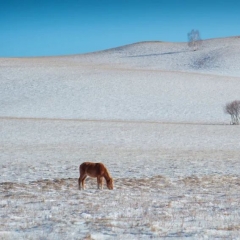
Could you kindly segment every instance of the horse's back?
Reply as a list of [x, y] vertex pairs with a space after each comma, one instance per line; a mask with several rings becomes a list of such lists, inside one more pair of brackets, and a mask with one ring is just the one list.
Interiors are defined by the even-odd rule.
[[105, 167], [103, 163], [99, 163], [89, 162], [83, 162], [80, 166], [79, 168], [81, 169], [88, 168], [93, 168], [104, 169]]
[[106, 168], [105, 168], [104, 164], [100, 163], [87, 162], [83, 162], [80, 166], [79, 168], [80, 172], [81, 175], [81, 173], [83, 174], [87, 174], [91, 176], [91, 175], [95, 176], [96, 175], [102, 175], [104, 172]]

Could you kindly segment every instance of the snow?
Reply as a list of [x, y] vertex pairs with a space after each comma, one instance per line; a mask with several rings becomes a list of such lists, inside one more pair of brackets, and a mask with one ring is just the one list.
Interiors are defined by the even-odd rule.
[[[198, 51], [191, 51], [185, 43], [143, 42], [95, 53], [69, 56], [37, 58], [0, 58], [0, 165], [1, 169], [0, 182], [0, 239], [166, 239], [170, 238], [191, 239], [238, 239], [240, 231], [239, 191], [240, 187], [239, 169], [240, 131], [239, 126], [230, 125], [230, 117], [224, 113], [223, 108], [227, 102], [239, 99], [240, 79], [240, 37], [206, 40]], [[96, 189], [96, 179], [86, 179], [86, 191], [79, 191], [77, 186], [78, 168], [83, 161], [103, 162], [108, 168], [115, 181], [114, 191]]]

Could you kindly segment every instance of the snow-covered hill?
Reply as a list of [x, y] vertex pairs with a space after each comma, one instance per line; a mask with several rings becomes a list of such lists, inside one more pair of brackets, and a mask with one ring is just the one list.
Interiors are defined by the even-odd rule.
[[151, 42], [141, 42], [100, 52], [85, 55], [85, 61], [90, 62], [95, 61], [95, 62], [111, 64], [115, 66], [122, 65], [125, 67], [131, 67], [143, 69], [150, 69], [172, 71], [180, 71], [210, 73], [220, 75], [239, 76], [240, 74], [239, 60], [240, 48], [240, 37], [232, 37], [230, 38], [212, 39], [203, 41], [202, 44], [197, 51], [193, 51], [186, 43]]
[[228, 101], [239, 99], [240, 79], [240, 37], [222, 39], [215, 39], [204, 41], [201, 48], [197, 51], [193, 51], [184, 43], [143, 42], [95, 53], [80, 55], [57, 57], [33, 58], [4, 58], [0, 59], [0, 81], [1, 85], [0, 94], [0, 117], [60, 118], [73, 119], [92, 119], [174, 122], [229, 123], [229, 117], [224, 114], [223, 107]]

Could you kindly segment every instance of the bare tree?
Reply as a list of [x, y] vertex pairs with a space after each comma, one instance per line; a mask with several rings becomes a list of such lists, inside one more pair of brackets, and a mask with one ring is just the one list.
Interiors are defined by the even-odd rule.
[[240, 102], [239, 100], [235, 100], [235, 101], [228, 103], [226, 105], [224, 109], [227, 114], [231, 115], [231, 124], [236, 125], [238, 125], [240, 121]]
[[202, 42], [199, 31], [197, 30], [192, 29], [191, 32], [190, 32], [186, 35], [188, 35], [188, 45], [191, 49], [192, 47], [195, 52], [198, 48], [199, 48], [202, 43]]

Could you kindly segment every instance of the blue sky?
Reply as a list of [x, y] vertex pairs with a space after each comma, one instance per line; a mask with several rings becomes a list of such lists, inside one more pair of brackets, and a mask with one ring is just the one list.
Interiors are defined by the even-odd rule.
[[96, 51], [141, 41], [153, 41], [151, 40], [178, 42], [187, 42], [187, 33], [194, 29], [199, 29], [202, 39], [232, 36], [240, 35], [240, 0], [137, 0], [0, 0], [0, 57], [35, 56], [42, 56], [75, 54]]

